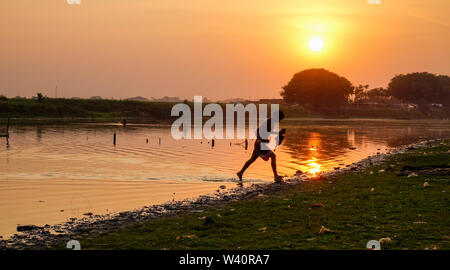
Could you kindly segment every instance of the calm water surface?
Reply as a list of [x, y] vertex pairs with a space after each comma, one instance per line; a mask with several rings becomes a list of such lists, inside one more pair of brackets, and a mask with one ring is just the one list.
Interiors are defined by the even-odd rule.
[[[7, 236], [15, 232], [17, 224], [33, 224], [42, 225], [62, 222], [71, 217], [79, 217], [88, 212], [96, 214], [129, 210], [148, 205], [192, 197], [214, 192], [222, 185], [231, 188], [236, 186], [236, 173], [250, 156], [253, 148], [253, 140], [249, 144], [249, 149], [245, 150], [243, 140], [216, 140], [214, 149], [207, 140], [172, 140], [169, 126], [139, 125], [128, 125], [126, 129], [116, 124], [73, 124], [64, 125], [12, 126], [8, 146], [4, 138], [0, 138], [0, 235]], [[298, 170], [313, 174], [350, 164], [378, 152], [384, 152], [392, 148], [429, 138], [450, 137], [450, 121], [344, 120], [287, 120], [284, 124], [288, 131], [285, 141], [276, 151], [279, 175], [292, 176]], [[249, 168], [243, 178], [246, 184], [271, 181], [273, 177], [269, 163], [260, 159]], [[113, 145], [113, 132], [117, 133], [117, 145]]]

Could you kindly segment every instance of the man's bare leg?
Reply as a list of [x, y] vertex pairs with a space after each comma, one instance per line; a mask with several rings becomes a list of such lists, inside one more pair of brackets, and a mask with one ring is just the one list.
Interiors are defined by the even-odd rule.
[[248, 167], [258, 158], [258, 155], [254, 153], [253, 153], [250, 159], [245, 163], [243, 167], [237, 174], [237, 177], [238, 175], [240, 181], [242, 181], [242, 178], [243, 174]]
[[271, 161], [271, 165], [273, 172], [274, 176], [274, 180], [277, 182], [282, 180], [282, 178], [277, 174], [276, 161], [276, 157], [275, 153], [272, 152], [270, 155]]

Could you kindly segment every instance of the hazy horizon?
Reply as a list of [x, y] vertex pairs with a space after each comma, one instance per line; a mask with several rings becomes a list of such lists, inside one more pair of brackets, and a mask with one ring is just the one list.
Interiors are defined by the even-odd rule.
[[[57, 84], [59, 97], [75, 97], [88, 98], [92, 96], [121, 99], [138, 96], [160, 98], [164, 96], [172, 96], [190, 100], [196, 94], [212, 100], [235, 98], [254, 99], [279, 97], [280, 90], [296, 72], [310, 68], [325, 68], [349, 79], [354, 85], [367, 84], [371, 87], [386, 87], [392, 77], [398, 74], [422, 71], [450, 75], [450, 20], [448, 16], [450, 2], [442, 0], [421, 1], [417, 0], [382, 1], [381, 5], [369, 5], [366, 0], [326, 1], [315, 2], [299, 0], [262, 1], [258, 0], [221, 2], [208, 0], [175, 1], [113, 0], [81, 0], [81, 5], [68, 5], [66, 0], [43, 0], [37, 1], [9, 0], [0, 2], [0, 59], [0, 93], [9, 96], [33, 96], [38, 91], [54, 98]], [[318, 35], [325, 43], [321, 51], [315, 52], [308, 49], [308, 40]]]

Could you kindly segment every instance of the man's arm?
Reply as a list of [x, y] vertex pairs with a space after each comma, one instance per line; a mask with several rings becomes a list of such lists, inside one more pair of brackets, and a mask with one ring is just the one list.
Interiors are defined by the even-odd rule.
[[282, 129], [279, 133], [278, 140], [278, 145], [282, 145], [281, 144], [283, 141], [285, 137], [284, 134], [286, 133], [286, 129]]

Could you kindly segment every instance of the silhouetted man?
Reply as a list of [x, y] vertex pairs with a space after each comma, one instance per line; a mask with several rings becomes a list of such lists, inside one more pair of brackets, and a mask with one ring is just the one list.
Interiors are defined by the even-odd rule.
[[[275, 182], [282, 182], [282, 177], [277, 174], [276, 163], [276, 155], [272, 150], [268, 149], [263, 149], [261, 143], [270, 143], [270, 134], [272, 130], [272, 120], [273, 119], [269, 118], [258, 128], [256, 132], [257, 138], [254, 145], [254, 149], [251, 158], [246, 162], [241, 170], [236, 174], [242, 182], [242, 177], [245, 171], [253, 162], [257, 160], [258, 157], [261, 157], [264, 161], [268, 161], [270, 157]], [[278, 133], [278, 139], [277, 144], [275, 147], [281, 144], [284, 139], [284, 135], [287, 130], [283, 129]], [[279, 110], [279, 122], [285, 117], [283, 112]], [[262, 134], [265, 133], [259, 130], [265, 127], [267, 134]]]

